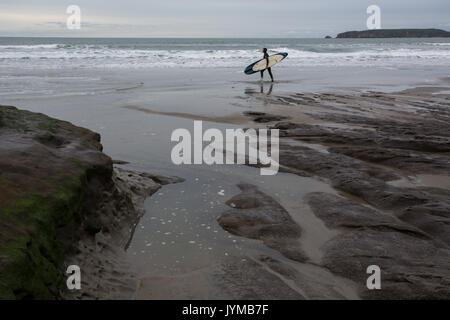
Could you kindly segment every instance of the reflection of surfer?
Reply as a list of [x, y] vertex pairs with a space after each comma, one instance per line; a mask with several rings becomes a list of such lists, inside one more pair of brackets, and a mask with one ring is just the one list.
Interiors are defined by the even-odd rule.
[[[264, 58], [266, 61], [266, 66], [270, 65], [269, 64], [269, 56], [267, 52], [267, 48], [263, 48], [262, 52], [264, 53]], [[270, 66], [269, 68], [267, 68], [268, 71], [271, 78], [272, 82], [274, 81], [273, 77]], [[261, 70], [261, 80], [263, 80], [264, 71], [266, 70]]]
[[[273, 83], [271, 83], [269, 88], [266, 94], [268, 96], [270, 96], [272, 93], [273, 87]], [[264, 87], [263, 83], [261, 83], [260, 88], [260, 93], [263, 94], [264, 94]]]

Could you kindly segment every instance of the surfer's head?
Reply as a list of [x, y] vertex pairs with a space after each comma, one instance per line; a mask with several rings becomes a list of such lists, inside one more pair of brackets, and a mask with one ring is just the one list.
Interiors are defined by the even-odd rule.
[[262, 51], [264, 53], [268, 52], [267, 51], [267, 48], [263, 48]]

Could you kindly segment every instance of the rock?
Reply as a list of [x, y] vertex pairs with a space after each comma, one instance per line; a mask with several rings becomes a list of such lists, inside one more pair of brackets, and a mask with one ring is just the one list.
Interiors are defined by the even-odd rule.
[[301, 124], [290, 122], [280, 122], [271, 127], [273, 129], [285, 130], [298, 128], [301, 127]]
[[301, 261], [305, 261], [305, 256], [302, 251], [299, 241], [301, 230], [299, 226], [293, 221], [288, 212], [273, 199], [260, 191], [253, 185], [243, 183], [238, 185], [241, 190], [241, 194], [235, 196], [226, 202], [234, 209], [226, 211], [219, 217], [218, 221], [221, 227], [232, 234], [249, 238], [262, 240], [267, 246], [276, 250], [292, 260]]
[[242, 113], [247, 116], [261, 116], [267, 114], [263, 112], [251, 111], [246, 111]]
[[[0, 299], [57, 299], [65, 296], [65, 267], [69, 264], [80, 265], [83, 271], [83, 297], [114, 297], [114, 278], [123, 285], [122, 297], [133, 286], [126, 272], [116, 272], [125, 269], [120, 258], [120, 253], [128, 241], [135, 223], [143, 213], [144, 198], [162, 186], [154, 180], [169, 182], [181, 181], [175, 178], [152, 178], [144, 173], [137, 173], [120, 169], [114, 171], [112, 160], [103, 153], [99, 134], [57, 119], [7, 106], [0, 106]], [[98, 275], [102, 264], [112, 266], [104, 270], [104, 278]], [[99, 287], [99, 281], [110, 278]]]
[[[298, 119], [308, 119], [308, 123], [302, 123], [282, 121], [269, 127], [280, 130], [280, 171], [316, 178], [329, 184], [344, 197], [323, 193], [308, 194], [307, 200], [316, 216], [324, 221], [325, 225], [339, 233], [322, 247], [324, 255], [320, 264], [335, 274], [351, 280], [358, 284], [361, 297], [371, 299], [448, 299], [449, 295], [450, 193], [445, 183], [441, 183], [403, 187], [397, 182], [414, 180], [417, 174], [433, 174], [444, 178], [449, 176], [450, 158], [450, 136], [448, 95], [434, 94], [431, 88], [406, 90], [402, 92], [390, 94], [375, 92], [349, 94], [321, 93], [305, 93], [266, 98], [266, 103], [282, 104], [299, 110]], [[382, 271], [382, 290], [369, 291], [365, 286], [367, 277], [366, 268], [372, 264], [379, 265]]]
[[400, 211], [397, 215], [401, 220], [406, 222], [433, 236], [435, 239], [439, 240], [448, 245], [450, 245], [450, 235], [449, 231], [450, 219], [450, 205], [448, 199], [450, 199], [450, 192], [449, 192], [440, 199], [419, 205], [407, 207]]
[[[328, 227], [343, 230], [340, 234], [328, 242], [324, 247], [325, 255], [322, 263], [334, 273], [353, 280], [360, 285], [360, 294], [363, 298], [372, 299], [450, 299], [450, 254], [446, 245], [434, 240], [430, 235], [388, 214], [384, 214], [341, 197], [324, 193], [312, 193], [307, 196], [308, 202], [315, 214], [325, 222]], [[382, 269], [381, 282], [381, 290], [368, 290], [365, 285], [367, 277], [366, 268], [371, 265], [377, 265]]]
[[389, 214], [385, 214], [347, 199], [332, 194], [320, 193], [311, 193], [307, 195], [306, 199], [308, 203], [312, 208], [317, 217], [323, 220], [328, 227], [334, 229], [366, 228], [376, 230], [391, 230], [413, 235], [417, 237], [430, 240], [430, 236], [418, 229], [403, 222], [394, 216]]
[[254, 122], [263, 123], [269, 122], [280, 121], [286, 119], [288, 119], [288, 117], [279, 115], [268, 114], [263, 112], [245, 111], [247, 112], [243, 112], [244, 115], [252, 117]]
[[[101, 152], [100, 136], [96, 133], [43, 115], [21, 110], [12, 107], [0, 106], [1, 125], [0, 130], [0, 263], [0, 297], [16, 299], [48, 299], [55, 298], [50, 288], [54, 286], [60, 288], [63, 283], [62, 263], [65, 256], [76, 241], [78, 228], [89, 214], [83, 214], [85, 207], [85, 188], [88, 183], [94, 185], [111, 185], [112, 160]], [[94, 188], [89, 194], [93, 203], [102, 195]]]
[[143, 173], [144, 176], [151, 179], [157, 183], [162, 185], [166, 185], [176, 183], [180, 183], [185, 181], [185, 179], [178, 177], [172, 176], [168, 176], [156, 175], [148, 173]]
[[[450, 222], [450, 193], [444, 190], [435, 188], [405, 188], [395, 187], [385, 182], [400, 179], [396, 172], [372, 166], [367, 163], [334, 153], [326, 154], [304, 147], [285, 146], [281, 145], [280, 150], [280, 162], [283, 166], [282, 170], [301, 175], [316, 175], [330, 180], [333, 187], [357, 198], [377, 208], [395, 213], [401, 219], [410, 223], [425, 232], [431, 232], [436, 239], [449, 244], [448, 229]], [[290, 172], [290, 168], [295, 169]]]
[[341, 147], [332, 147], [327, 150], [330, 152], [343, 154], [353, 158], [359, 159], [365, 161], [403, 170], [407, 172], [416, 173], [438, 174], [447, 172], [450, 165], [450, 161], [448, 156], [440, 154], [432, 154], [415, 150], [411, 150], [391, 148], [382, 148], [378, 146], [343, 146]]
[[91, 235], [94, 235], [98, 233], [102, 230], [102, 224], [100, 220], [95, 218], [91, 218], [86, 220], [84, 230]]
[[[138, 280], [133, 272], [131, 272], [124, 251], [130, 240], [135, 228], [145, 211], [144, 203], [146, 198], [161, 188], [161, 184], [152, 179], [150, 174], [115, 168], [112, 178], [113, 188], [103, 191], [103, 196], [96, 205], [96, 209], [92, 215], [98, 219], [99, 223], [90, 228], [89, 236], [82, 236], [79, 243], [77, 253], [68, 257], [65, 263], [79, 265], [83, 272], [82, 285], [83, 291], [76, 291], [64, 292], [62, 298], [67, 299], [128, 299], [133, 296]], [[166, 181], [182, 181], [181, 178], [166, 178]], [[102, 226], [99, 231], [98, 225]]]
[[[307, 176], [318, 176], [330, 182], [333, 187], [379, 209], [391, 212], [404, 221], [431, 235], [434, 239], [449, 244], [450, 207], [449, 192], [441, 188], [418, 187], [397, 187], [387, 182], [404, 179], [404, 175], [427, 174], [449, 174], [450, 159], [448, 152], [450, 145], [450, 127], [445, 119], [447, 115], [444, 101], [438, 97], [427, 98], [429, 102], [419, 104], [422, 116], [419, 121], [404, 111], [403, 118], [373, 116], [382, 114], [382, 111], [375, 112], [370, 109], [384, 110], [386, 101], [395, 101], [399, 110], [407, 110], [411, 100], [418, 99], [423, 102], [423, 97], [411, 97], [412, 93], [408, 92], [408, 96], [370, 92], [364, 95], [364, 109], [354, 105], [362, 104], [360, 96], [326, 95], [313, 95], [312, 99], [321, 104], [326, 101], [336, 107], [335, 99], [340, 99], [345, 107], [364, 111], [364, 115], [336, 113], [332, 108], [324, 112], [310, 113], [310, 117], [339, 124], [335, 125], [324, 124], [318, 125], [288, 122], [279, 122], [270, 128], [280, 129], [280, 137], [287, 137], [307, 143], [329, 145], [325, 154], [309, 147], [293, 145], [289, 142], [280, 142], [280, 158], [281, 170]], [[439, 110], [439, 115], [435, 114], [434, 110]], [[302, 98], [309, 98], [305, 93]]]
[[129, 164], [129, 162], [121, 160], [112, 160], [113, 162], [113, 164], [123, 165], [124, 164]]
[[445, 31], [440, 29], [375, 29], [373, 30], [355, 31], [351, 31], [338, 34], [336, 38], [421, 38], [444, 37], [450, 37], [450, 32]]

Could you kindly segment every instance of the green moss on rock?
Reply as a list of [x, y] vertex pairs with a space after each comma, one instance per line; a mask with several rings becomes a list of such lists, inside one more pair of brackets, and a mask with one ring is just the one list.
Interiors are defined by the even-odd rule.
[[56, 120], [44, 115], [9, 107], [0, 106], [0, 144], [7, 143], [0, 150], [0, 299], [54, 299], [59, 297], [59, 291], [64, 290], [65, 278], [63, 267], [64, 258], [72, 248], [82, 226], [90, 226], [92, 230], [98, 230], [99, 226], [95, 218], [86, 216], [86, 198], [94, 196], [91, 191], [86, 191], [90, 182], [96, 179], [98, 187], [102, 188], [102, 183], [111, 181], [112, 165], [111, 159], [102, 153], [99, 135], [86, 129], [74, 126], [68, 122]]
[[57, 232], [62, 228], [76, 229], [77, 219], [82, 213], [83, 205], [83, 181], [79, 179], [68, 180], [70, 183], [60, 187], [60, 190], [49, 197], [44, 197], [34, 194], [28, 196], [23, 200], [17, 202], [5, 209], [0, 221], [7, 217], [10, 225], [14, 225], [16, 236], [9, 241], [1, 241], [0, 246], [1, 259], [0, 288], [0, 299], [6, 299], [10, 298], [21, 299], [31, 298], [36, 299], [51, 299], [57, 297], [57, 292], [51, 292], [63, 286], [63, 280], [60, 268], [67, 250], [67, 246]]

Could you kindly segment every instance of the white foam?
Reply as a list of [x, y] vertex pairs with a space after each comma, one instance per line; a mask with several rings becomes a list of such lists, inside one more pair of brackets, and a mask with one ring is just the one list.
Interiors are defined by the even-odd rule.
[[0, 50], [14, 50], [23, 49], [27, 50], [44, 49], [55, 49], [62, 45], [54, 44], [40, 44], [38, 45], [0, 45]]
[[[123, 48], [116, 48], [104, 45], [40, 44], [42, 45], [6, 45], [0, 46], [0, 66], [26, 68], [119, 68], [213, 68], [222, 67], [243, 68], [248, 64], [260, 58], [261, 54], [253, 49], [222, 49], [194, 50], [190, 49], [182, 50], [166, 50]], [[369, 66], [373, 65], [386, 66], [394, 66], [405, 63], [412, 64], [450, 64], [450, 52], [449, 43], [436, 43], [408, 45], [404, 47], [389, 45], [366, 45], [347, 43], [320, 44], [303, 49], [284, 47], [273, 48], [270, 52], [288, 52], [289, 56], [280, 66], [287, 67], [324, 65], [329, 66], [340, 66], [353, 65]]]

